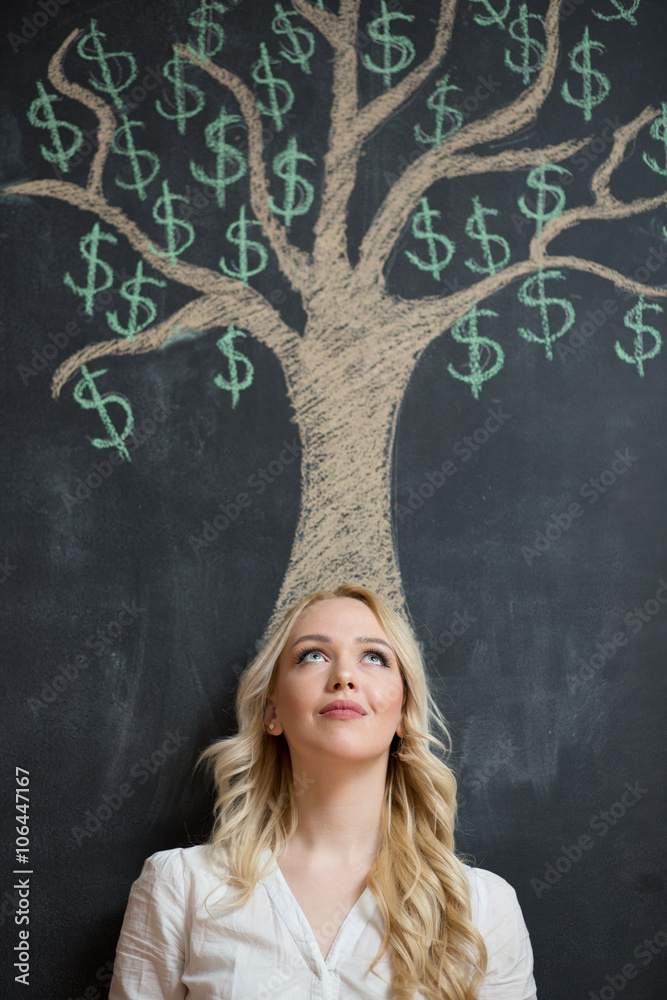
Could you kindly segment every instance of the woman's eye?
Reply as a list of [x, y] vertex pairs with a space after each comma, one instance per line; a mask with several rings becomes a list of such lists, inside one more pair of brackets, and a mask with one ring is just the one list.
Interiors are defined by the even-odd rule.
[[318, 650], [303, 650], [298, 657], [298, 662], [320, 662], [323, 658], [323, 654]]
[[386, 660], [382, 654], [375, 652], [369, 652], [365, 654], [366, 659], [376, 664], [387, 665]]

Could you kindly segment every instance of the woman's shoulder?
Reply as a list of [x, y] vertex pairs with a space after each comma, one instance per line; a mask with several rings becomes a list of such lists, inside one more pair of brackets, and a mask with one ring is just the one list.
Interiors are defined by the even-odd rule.
[[493, 896], [497, 895], [501, 896], [514, 894], [514, 890], [510, 884], [503, 878], [495, 873], [485, 869], [464, 865], [470, 888], [484, 895]]
[[172, 881], [186, 881], [219, 880], [221, 874], [226, 874], [227, 870], [224, 857], [209, 844], [202, 844], [185, 847], [180, 847], [159, 851], [148, 857], [144, 863], [140, 878]]
[[487, 870], [465, 865], [465, 869], [470, 889], [472, 914], [473, 922], [479, 925], [496, 924], [498, 920], [520, 913], [520, 909], [516, 893], [512, 885], [499, 875]]
[[465, 867], [470, 887], [472, 921], [484, 939], [488, 960], [486, 977], [479, 998], [527, 998], [534, 1000], [536, 995], [533, 974], [533, 960], [530, 939], [515, 890], [504, 878], [485, 869]]

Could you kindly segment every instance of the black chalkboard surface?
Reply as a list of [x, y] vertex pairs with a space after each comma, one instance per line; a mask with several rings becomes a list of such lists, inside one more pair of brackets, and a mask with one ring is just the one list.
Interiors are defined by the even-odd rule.
[[504, 875], [516, 888], [533, 941], [539, 1000], [662, 1000], [667, 995], [664, 766], [667, 623], [666, 421], [667, 209], [667, 9], [657, 0], [292, 0], [36, 1], [10, 2], [2, 12], [0, 199], [3, 508], [1, 524], [3, 821], [2, 923], [3, 996], [98, 1000], [106, 995], [127, 893], [147, 854], [207, 836], [212, 792], [193, 764], [210, 739], [232, 732], [235, 681], [274, 615], [301, 593], [348, 578], [366, 582], [406, 610], [419, 636], [439, 701], [450, 723], [460, 790], [459, 846], [475, 863]]

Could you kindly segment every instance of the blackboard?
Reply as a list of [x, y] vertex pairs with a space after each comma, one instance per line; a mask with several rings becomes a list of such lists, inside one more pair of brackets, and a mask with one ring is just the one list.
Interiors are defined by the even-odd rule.
[[[460, 791], [459, 848], [473, 861], [506, 877], [516, 887], [532, 938], [540, 1000], [663, 1000], [667, 946], [664, 773], [667, 595], [665, 310], [667, 306], [667, 11], [658, 0], [459, 0], [361, 0], [355, 28], [353, 2], [164, 0], [142, 3], [12, 2], [3, 5], [1, 193], [2, 473], [3, 745], [3, 995], [96, 1000], [106, 996], [126, 896], [148, 853], [204, 839], [210, 826], [211, 790], [193, 764], [210, 739], [232, 732], [235, 681], [278, 609], [306, 590], [352, 577], [375, 587], [410, 615], [452, 734]], [[331, 114], [350, 115], [356, 80], [359, 112], [330, 134]]]

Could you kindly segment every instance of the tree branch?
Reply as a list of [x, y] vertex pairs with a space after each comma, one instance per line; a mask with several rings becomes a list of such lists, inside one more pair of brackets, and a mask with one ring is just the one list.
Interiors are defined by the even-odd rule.
[[374, 99], [360, 111], [357, 117], [356, 128], [357, 138], [362, 141], [393, 114], [396, 109], [411, 97], [443, 59], [449, 46], [454, 23], [457, 0], [441, 0], [433, 47], [429, 56], [411, 71], [399, 82]]
[[406, 309], [406, 319], [410, 332], [410, 346], [415, 356], [425, 349], [431, 342], [461, 319], [471, 308], [509, 285], [518, 278], [549, 268], [566, 268], [590, 274], [611, 282], [615, 287], [648, 297], [667, 298], [667, 288], [651, 286], [624, 275], [615, 269], [575, 255], [550, 256], [545, 254], [538, 261], [532, 257], [516, 262], [460, 291], [453, 293], [445, 298], [434, 296], [417, 301], [398, 298], [398, 309]]
[[623, 158], [628, 145], [639, 133], [644, 126], [649, 124], [659, 114], [658, 109], [648, 105], [639, 115], [626, 125], [620, 125], [614, 133], [614, 141], [607, 159], [603, 161], [593, 175], [591, 183], [591, 188], [597, 198], [612, 198], [609, 189], [612, 174]]
[[559, 16], [562, 0], [549, 0], [549, 6], [544, 21], [546, 40], [545, 54], [543, 64], [534, 82], [516, 99], [506, 106], [491, 112], [487, 117], [469, 123], [444, 141], [448, 153], [509, 136], [535, 121], [552, 88], [558, 61], [559, 49]]
[[569, 268], [591, 274], [612, 282], [617, 287], [638, 295], [649, 297], [667, 297], [667, 287], [651, 286], [623, 274], [614, 268], [572, 255], [547, 255], [544, 266], [556, 268]]
[[[462, 156], [461, 151], [475, 145], [510, 135], [536, 118], [553, 84], [559, 49], [558, 16], [562, 0], [550, 0], [544, 23], [547, 41], [543, 65], [535, 81], [510, 105], [492, 112], [485, 118], [471, 123], [447, 138], [436, 148], [424, 153], [406, 169], [385, 198], [362, 242], [357, 270], [366, 281], [378, 281], [387, 247], [393, 244], [415, 208], [424, 191], [438, 180], [475, 173], [512, 168], [502, 166], [504, 154], [486, 157], [469, 154]], [[586, 145], [590, 139], [582, 139], [535, 151], [524, 149], [519, 152], [514, 167], [539, 163], [542, 155], [564, 159]], [[479, 169], [481, 164], [488, 164], [487, 168]], [[539, 159], [531, 158], [535, 152]]]
[[531, 254], [535, 260], [550, 259], [544, 252], [546, 246], [562, 233], [585, 221], [605, 221], [624, 218], [654, 210], [667, 203], [667, 193], [647, 198], [639, 198], [627, 203], [611, 198], [597, 202], [592, 206], [581, 206], [564, 211], [557, 218], [545, 223], [540, 236], [535, 235], [531, 243]]
[[77, 36], [82, 33], [80, 29], [74, 29], [49, 61], [48, 76], [54, 87], [64, 95], [74, 99], [88, 108], [96, 115], [98, 122], [97, 133], [98, 147], [90, 167], [86, 187], [89, 193], [102, 196], [102, 175], [116, 126], [116, 119], [112, 110], [102, 98], [78, 84], [69, 81], [64, 74], [63, 63], [67, 51]]
[[591, 183], [591, 187], [597, 198], [601, 197], [610, 196], [609, 186], [613, 172], [620, 164], [626, 151], [629, 142], [633, 140], [644, 126], [650, 123], [659, 114], [659, 110], [648, 105], [636, 118], [623, 126], [619, 126], [615, 131], [613, 144], [609, 155], [594, 174]]
[[291, 0], [293, 8], [298, 14], [306, 20], [322, 34], [333, 47], [339, 31], [338, 18], [330, 11], [316, 8], [307, 0]]
[[149, 265], [169, 279], [175, 280], [186, 286], [204, 293], [238, 291], [242, 286], [240, 281], [215, 272], [210, 269], [178, 260], [175, 264], [171, 264], [166, 257], [159, 256], [151, 249], [154, 244], [147, 236], [119, 207], [110, 205], [102, 195], [90, 192], [81, 186], [68, 182], [53, 180], [42, 180], [17, 183], [5, 188], [4, 194], [22, 194], [43, 197], [50, 197], [96, 215], [120, 232]]
[[330, 15], [325, 19], [318, 17], [322, 12], [314, 10], [303, 0], [292, 0], [294, 8], [320, 30], [333, 49], [332, 102], [327, 147], [324, 159], [324, 175], [320, 211], [313, 228], [315, 239], [313, 256], [315, 268], [317, 289], [324, 289], [336, 272], [339, 281], [345, 281], [351, 272], [347, 251], [347, 205], [356, 180], [357, 165], [361, 147], [354, 132], [358, 111], [357, 59], [355, 46], [360, 0], [341, 0], [338, 16]]
[[589, 137], [535, 149], [524, 148], [487, 156], [469, 153], [460, 153], [445, 157], [439, 149], [430, 150], [404, 172], [393, 186], [379, 210], [361, 245], [359, 261], [355, 273], [355, 279], [363, 283], [380, 281], [387, 247], [393, 247], [424, 191], [436, 181], [493, 172], [508, 172], [541, 163], [544, 158], [550, 162], [556, 162], [570, 157], [589, 142]]
[[270, 348], [280, 362], [288, 382], [292, 382], [299, 362], [300, 338], [282, 322], [278, 314], [257, 291], [242, 288], [222, 294], [216, 293], [201, 296], [187, 304], [170, 317], [130, 339], [118, 338], [86, 346], [63, 362], [54, 374], [52, 382], [52, 396], [57, 397], [68, 379], [84, 364], [106, 357], [147, 353], [161, 347], [165, 347], [184, 339], [196, 338], [211, 329], [224, 324], [235, 323], [249, 330], [253, 337]]
[[580, 206], [569, 209], [544, 224], [541, 234], [535, 235], [531, 243], [531, 256], [535, 259], [540, 259], [548, 245], [560, 234], [585, 221], [600, 221], [624, 218], [656, 209], [667, 202], [667, 194], [635, 199], [630, 202], [621, 202], [611, 194], [610, 185], [613, 171], [620, 163], [630, 141], [637, 135], [640, 130], [657, 116], [658, 110], [649, 106], [630, 122], [616, 130], [610, 153], [593, 175], [591, 185], [594, 195], [594, 204], [590, 206]]
[[[648, 107], [633, 120], [617, 129], [610, 153], [593, 175], [592, 186], [595, 204], [578, 206], [565, 211], [545, 223], [540, 234], [532, 237], [527, 260], [517, 262], [459, 292], [444, 298], [433, 296], [412, 305], [414, 321], [411, 325], [411, 334], [423, 350], [433, 337], [427, 330], [448, 328], [465, 314], [475, 302], [479, 302], [508, 285], [518, 277], [547, 268], [566, 268], [590, 274], [611, 282], [616, 286], [634, 294], [662, 298], [667, 297], [667, 288], [652, 286], [625, 275], [614, 268], [573, 254], [550, 255], [546, 251], [547, 246], [560, 234], [586, 221], [605, 221], [624, 218], [654, 210], [667, 202], [667, 193], [651, 197], [637, 198], [630, 202], [622, 202], [613, 197], [609, 188], [614, 169], [620, 164], [628, 144], [659, 112], [654, 108]], [[566, 158], [590, 140], [579, 140], [538, 151], [524, 150], [487, 157], [459, 154], [451, 158], [453, 164], [463, 168], [462, 173], [469, 175], [476, 171], [480, 164], [492, 163], [495, 168], [508, 171], [527, 164], [524, 157], [538, 154], [532, 162], [539, 163], [543, 157], [551, 162]]]
[[[358, 0], [341, 0], [337, 30], [329, 30], [327, 36], [334, 50], [331, 119], [325, 163], [324, 189], [319, 217], [314, 227], [316, 241], [314, 257], [318, 275], [318, 287], [324, 287], [334, 270], [350, 273], [347, 247], [347, 208], [356, 181], [358, 164], [365, 138], [416, 90], [444, 55], [450, 38], [456, 0], [442, 0], [436, 34], [431, 55], [396, 86], [359, 111], [356, 41], [360, 5]], [[293, 0], [295, 9], [302, 10], [304, 0]]]
[[[168, 319], [130, 339], [116, 339], [87, 346], [60, 365], [53, 377], [52, 392], [57, 397], [65, 382], [82, 364], [106, 356], [147, 352], [167, 343], [196, 333], [183, 333], [184, 325], [191, 331], [202, 332], [224, 322], [236, 322], [251, 329], [255, 337], [267, 345], [278, 357], [288, 379], [293, 376], [300, 349], [300, 338], [284, 324], [276, 310], [256, 290], [241, 287], [240, 282], [206, 268], [180, 261], [173, 264], [154, 252], [152, 241], [120, 208], [109, 204], [103, 194], [102, 175], [116, 124], [115, 114], [103, 100], [83, 87], [68, 80], [63, 72], [63, 61], [69, 47], [80, 32], [76, 28], [49, 61], [49, 78], [56, 89], [92, 110], [98, 119], [98, 148], [90, 168], [86, 187], [59, 180], [30, 181], [5, 187], [5, 194], [50, 197], [96, 215], [123, 235], [148, 264], [168, 278], [204, 293]], [[189, 54], [182, 49], [181, 56]]]
[[79, 370], [80, 366], [105, 357], [146, 353], [159, 347], [170, 341], [179, 339], [179, 333], [184, 336], [184, 328], [191, 329], [196, 318], [198, 329], [202, 332], [215, 324], [207, 321], [206, 316], [210, 309], [211, 304], [217, 301], [216, 296], [202, 296], [189, 303], [166, 320], [136, 335], [131, 339], [119, 338], [88, 345], [66, 359], [55, 371], [52, 381], [52, 397], [57, 398], [67, 380]]
[[260, 113], [257, 108], [253, 94], [243, 81], [229, 71], [216, 65], [209, 59], [202, 62], [188, 46], [178, 45], [176, 49], [182, 59], [187, 59], [197, 65], [219, 83], [231, 91], [239, 105], [248, 129], [248, 157], [250, 172], [250, 197], [252, 208], [277, 256], [281, 269], [295, 290], [308, 298], [312, 279], [312, 265], [309, 256], [288, 241], [285, 228], [270, 210], [269, 205], [270, 198], [263, 155], [262, 126]]

